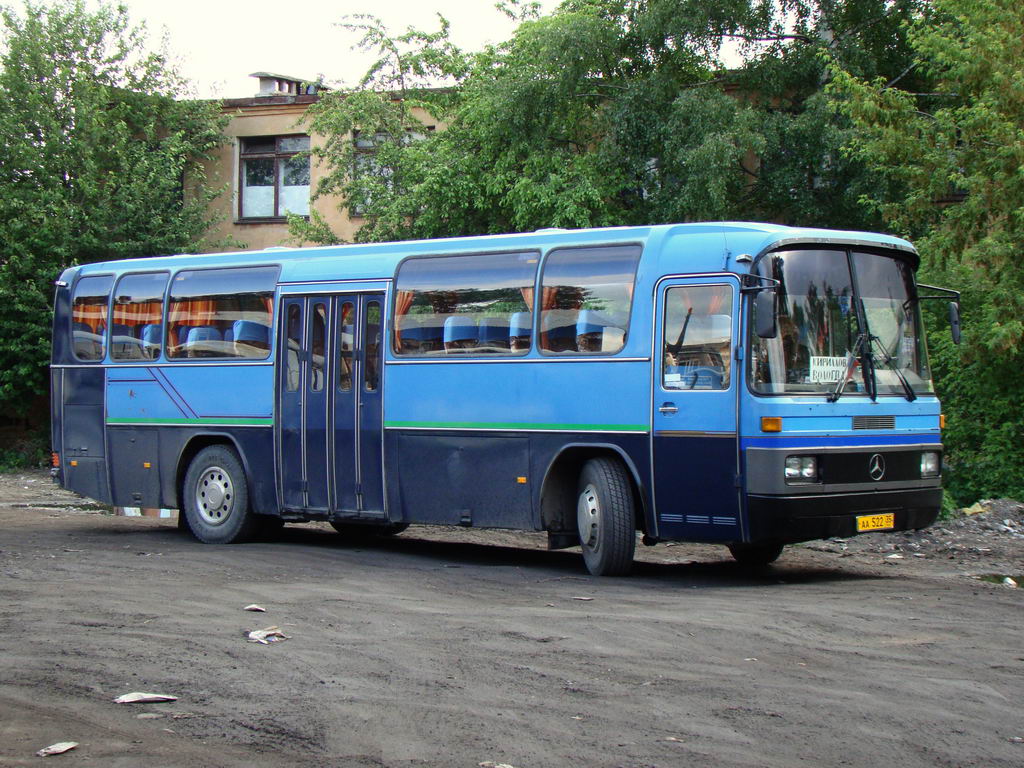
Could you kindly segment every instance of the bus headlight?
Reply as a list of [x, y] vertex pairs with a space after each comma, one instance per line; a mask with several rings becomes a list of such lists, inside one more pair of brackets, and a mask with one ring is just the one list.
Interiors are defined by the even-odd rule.
[[785, 465], [785, 475], [786, 481], [790, 483], [797, 482], [816, 482], [818, 477], [816, 457], [810, 456], [791, 456], [786, 458]]
[[921, 454], [921, 460], [920, 469], [922, 478], [927, 478], [938, 477], [940, 473], [941, 461], [939, 452], [928, 451]]

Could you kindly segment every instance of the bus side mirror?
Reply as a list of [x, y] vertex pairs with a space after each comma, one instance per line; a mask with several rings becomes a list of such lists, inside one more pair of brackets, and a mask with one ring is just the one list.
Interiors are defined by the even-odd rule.
[[774, 338], [778, 335], [777, 319], [777, 292], [772, 289], [765, 289], [757, 292], [754, 303], [755, 332], [759, 338]]
[[959, 345], [961, 341], [961, 331], [959, 306], [957, 302], [949, 302], [949, 320], [952, 339], [955, 344]]

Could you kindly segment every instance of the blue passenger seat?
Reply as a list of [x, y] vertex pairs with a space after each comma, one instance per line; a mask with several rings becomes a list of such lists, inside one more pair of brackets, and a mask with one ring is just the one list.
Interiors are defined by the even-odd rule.
[[532, 313], [528, 311], [521, 311], [513, 314], [510, 319], [509, 324], [509, 345], [511, 349], [520, 351], [529, 349], [531, 340], [532, 330]]
[[224, 354], [222, 334], [218, 329], [212, 326], [197, 326], [191, 328], [188, 332], [186, 344], [186, 354], [188, 358], [211, 357], [218, 357]]
[[229, 340], [225, 333], [225, 340], [233, 342], [234, 353], [240, 357], [266, 357], [265, 352], [269, 350], [270, 328], [264, 324], [248, 320], [237, 320], [229, 331], [233, 337]]
[[142, 327], [140, 337], [142, 342], [144, 355], [151, 359], [156, 358], [159, 354], [160, 347], [162, 342], [162, 324], [147, 324]]
[[476, 323], [473, 317], [466, 315], [452, 315], [444, 320], [444, 332], [443, 339], [445, 352], [453, 352], [468, 351], [477, 347], [479, 335]]
[[502, 350], [509, 349], [509, 342], [510, 328], [509, 321], [502, 318], [484, 317], [479, 320], [478, 330], [479, 346], [482, 350]]
[[542, 312], [544, 335], [546, 341], [544, 348], [549, 351], [558, 352], [572, 352], [577, 351], [576, 336], [576, 326], [579, 313], [575, 310], [565, 310], [553, 309]]
[[404, 315], [397, 318], [396, 322], [399, 344], [399, 353], [404, 354], [415, 354], [420, 352], [423, 335], [422, 323], [418, 317], [413, 315]]

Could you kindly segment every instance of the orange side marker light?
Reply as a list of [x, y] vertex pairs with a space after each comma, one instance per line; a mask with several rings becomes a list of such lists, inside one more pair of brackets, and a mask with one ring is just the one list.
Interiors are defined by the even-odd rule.
[[761, 432], [782, 432], [782, 417], [761, 417]]

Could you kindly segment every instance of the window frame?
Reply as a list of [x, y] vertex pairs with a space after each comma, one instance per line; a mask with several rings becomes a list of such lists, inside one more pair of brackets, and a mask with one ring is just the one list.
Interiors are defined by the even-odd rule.
[[[662, 348], [657, 352], [660, 372], [658, 385], [662, 394], [668, 396], [684, 392], [706, 393], [711, 392], [728, 392], [733, 389], [737, 374], [737, 367], [743, 363], [734, 359], [738, 335], [741, 331], [737, 324], [742, 299], [742, 295], [734, 281], [727, 279], [716, 281], [710, 279], [706, 282], [675, 284], [669, 285], [663, 289], [661, 326], [659, 330]], [[667, 367], [665, 361], [669, 313], [669, 296], [672, 291], [682, 289], [718, 289], [724, 288], [729, 301], [729, 332], [726, 356], [722, 357], [723, 365], [723, 373], [727, 386], [696, 388], [696, 379], [691, 387], [670, 388], [666, 386]]]
[[[236, 223], [287, 223], [287, 216], [280, 211], [280, 183], [283, 161], [307, 152], [310, 163], [310, 195], [312, 190], [311, 138], [309, 134], [298, 133], [294, 134], [256, 135], [238, 137], [238, 198]], [[246, 216], [244, 199], [245, 181], [245, 162], [249, 159], [274, 159], [274, 214], [270, 216]], [[287, 151], [280, 150], [281, 139], [304, 138], [310, 140], [310, 148], [305, 150]], [[275, 152], [258, 151], [246, 152], [245, 147], [246, 142], [260, 140], [266, 141], [273, 140], [275, 145]], [[309, 213], [302, 215], [308, 221]]]
[[[78, 275], [71, 286], [69, 298], [70, 307], [68, 325], [70, 349], [73, 358], [77, 363], [95, 365], [103, 365], [107, 359], [110, 351], [109, 336], [110, 319], [112, 315], [112, 299], [118, 278], [117, 274], [113, 272], [106, 272], [94, 274]], [[102, 354], [97, 358], [81, 358], [75, 350], [74, 320], [75, 295], [81, 281], [93, 278], [110, 278], [111, 282], [107, 293], [106, 310], [106, 317], [105, 321], [107, 326], [101, 335], [102, 340]]]

